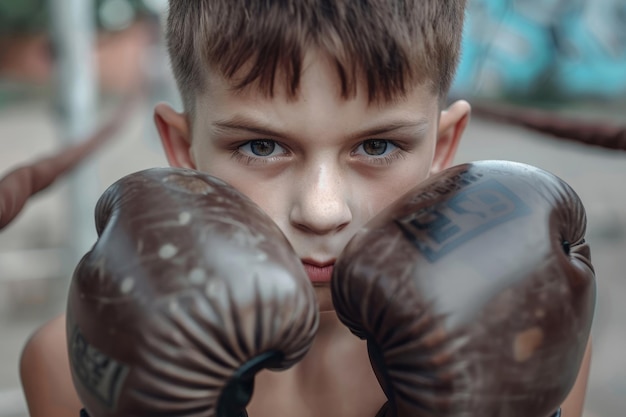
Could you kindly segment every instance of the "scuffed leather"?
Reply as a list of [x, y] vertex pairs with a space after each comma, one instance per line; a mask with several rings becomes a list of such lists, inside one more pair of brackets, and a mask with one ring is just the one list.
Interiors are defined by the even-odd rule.
[[589, 336], [595, 301], [595, 279], [588, 246], [584, 240], [586, 221], [584, 207], [575, 192], [560, 179], [535, 167], [505, 161], [483, 161], [454, 167], [435, 176], [403, 197], [365, 226], [349, 243], [335, 268], [332, 283], [333, 302], [340, 318], [357, 336], [367, 340], [372, 364], [390, 405], [384, 416], [419, 417], [549, 417], [557, 410], [575, 382]]
[[[284, 369], [301, 359], [311, 345], [318, 323], [317, 305], [314, 292], [300, 261], [277, 226], [251, 201], [221, 181], [195, 171], [163, 168], [144, 171], [125, 177], [109, 188], [99, 201], [96, 211], [97, 242], [77, 266], [70, 289], [67, 313], [68, 348], [75, 386], [90, 417], [121, 416], [215, 416], [218, 403], [231, 401], [222, 397], [225, 386], [234, 381], [243, 383], [244, 391], [252, 388], [251, 381], [259, 366]], [[263, 353], [271, 359], [256, 363]]]

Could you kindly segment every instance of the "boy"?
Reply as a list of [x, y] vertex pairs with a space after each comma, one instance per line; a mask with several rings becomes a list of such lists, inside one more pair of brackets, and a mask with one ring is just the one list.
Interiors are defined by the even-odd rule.
[[[182, 114], [161, 103], [155, 110], [155, 120], [168, 161], [173, 166], [202, 170], [225, 180], [261, 206], [280, 227], [296, 251], [316, 289], [322, 317], [315, 343], [303, 361], [282, 373], [262, 372], [257, 376], [254, 395], [248, 409], [252, 417], [282, 415], [337, 416], [374, 416], [386, 400], [370, 367], [365, 344], [354, 336], [339, 322], [333, 310], [328, 286], [334, 261], [356, 231], [387, 205], [430, 175], [450, 166], [471, 110], [466, 102], [458, 102], [441, 112], [457, 64], [464, 11], [464, 0], [374, 0], [366, 1], [338, 0], [262, 1], [228, 0], [196, 1], [171, 0], [167, 36], [174, 72], [185, 106]], [[43, 327], [26, 346], [21, 363], [23, 381], [32, 416], [76, 416], [81, 406], [71, 386], [66, 355], [63, 317]], [[588, 354], [575, 388], [563, 408], [563, 417], [580, 417], [587, 375]]]

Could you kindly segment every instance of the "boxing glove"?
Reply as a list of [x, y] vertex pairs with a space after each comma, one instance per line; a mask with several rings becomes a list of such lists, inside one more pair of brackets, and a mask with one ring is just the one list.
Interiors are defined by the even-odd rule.
[[90, 417], [121, 416], [212, 416], [229, 417], [245, 415], [245, 407], [252, 393], [254, 376], [261, 368], [285, 369], [303, 357], [312, 343], [318, 322], [315, 294], [299, 259], [278, 227], [251, 201], [221, 181], [199, 172], [179, 169], [152, 169], [127, 176], [110, 187], [99, 200], [96, 209], [97, 242], [78, 264], [70, 288], [67, 309], [67, 340], [74, 385]]
[[537, 168], [517, 163], [498, 161], [484, 161], [454, 167], [434, 176], [398, 200], [359, 231], [347, 246], [336, 264], [331, 284], [333, 301], [338, 315], [354, 334], [367, 341], [371, 363], [388, 401], [379, 416], [444, 417], [549, 417], [555, 414], [575, 382], [589, 336], [595, 300], [595, 279], [588, 246], [584, 240], [586, 221], [583, 205], [573, 190], [558, 178]]

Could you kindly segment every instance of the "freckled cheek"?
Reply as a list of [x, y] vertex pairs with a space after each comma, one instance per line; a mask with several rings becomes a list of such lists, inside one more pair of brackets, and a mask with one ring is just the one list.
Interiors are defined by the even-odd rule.
[[395, 200], [399, 196], [394, 193], [390, 193], [389, 190], [381, 189], [374, 189], [364, 193], [361, 197], [358, 206], [360, 216], [354, 216], [361, 219], [361, 223], [365, 223], [374, 217]]
[[241, 188], [237, 187], [243, 193], [259, 206], [272, 220], [278, 224], [282, 224], [284, 215], [282, 208], [284, 206], [279, 203], [285, 200], [285, 196], [277, 192], [278, 190], [268, 190], [264, 187], [250, 187], [242, 186]]
[[361, 187], [361, 194], [359, 205], [361, 214], [364, 221], [367, 221], [379, 213], [403, 195], [416, 187], [428, 177], [429, 166], [421, 166], [416, 163], [415, 168], [400, 170], [374, 182], [369, 182]]
[[276, 223], [284, 230], [285, 225], [287, 220], [287, 216], [284, 203], [287, 199], [286, 188], [281, 186], [271, 181], [266, 181], [260, 182], [258, 176], [252, 176], [247, 173], [243, 172], [238, 175], [230, 173], [225, 180], [227, 182], [250, 199], [256, 204]]

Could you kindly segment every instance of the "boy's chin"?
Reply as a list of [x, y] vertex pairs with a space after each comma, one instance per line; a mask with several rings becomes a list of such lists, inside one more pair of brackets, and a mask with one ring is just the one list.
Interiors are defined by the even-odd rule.
[[323, 284], [315, 284], [314, 287], [318, 303], [320, 313], [329, 312], [334, 311], [334, 307], [332, 301], [330, 286], [327, 282]]

